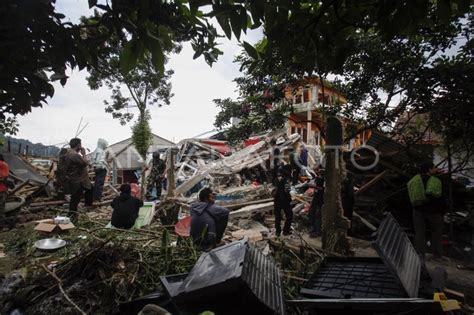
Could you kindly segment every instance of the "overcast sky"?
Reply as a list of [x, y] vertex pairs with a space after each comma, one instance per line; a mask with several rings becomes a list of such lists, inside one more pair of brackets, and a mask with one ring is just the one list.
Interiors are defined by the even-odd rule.
[[[238, 65], [233, 63], [234, 56], [240, 52], [241, 48], [235, 39], [230, 41], [222, 37], [220, 48], [224, 53], [216, 64], [211, 67], [201, 58], [193, 60], [193, 51], [189, 44], [185, 44], [180, 54], [171, 56], [168, 67], [176, 71], [171, 79], [174, 96], [169, 106], [151, 108], [152, 119], [151, 124], [152, 130], [155, 134], [172, 141], [177, 142], [182, 139], [192, 137], [213, 129], [214, 118], [218, 111], [212, 100], [216, 98], [236, 97], [236, 85], [232, 80], [239, 75]], [[110, 93], [108, 89], [104, 87], [96, 91], [90, 90], [86, 83], [87, 71], [78, 72], [77, 69], [69, 73], [70, 77], [65, 87], [55, 83], [55, 96], [42, 108], [36, 108], [29, 114], [19, 117], [20, 128], [18, 134], [14, 137], [28, 139], [34, 143], [39, 142], [46, 144], [57, 144], [67, 141], [75, 135], [81, 117], [83, 117], [83, 124], [89, 123], [79, 137], [83, 139], [83, 145], [93, 150], [99, 137], [106, 139], [111, 144], [129, 138], [131, 134], [130, 125], [123, 126], [104, 111], [103, 100], [108, 99]], [[56, 5], [58, 11], [66, 15], [67, 19], [76, 22], [81, 15], [90, 15], [92, 11], [88, 10], [88, 1], [82, 0], [58, 0]], [[252, 44], [260, 39], [261, 33], [257, 31], [252, 31], [242, 38]]]

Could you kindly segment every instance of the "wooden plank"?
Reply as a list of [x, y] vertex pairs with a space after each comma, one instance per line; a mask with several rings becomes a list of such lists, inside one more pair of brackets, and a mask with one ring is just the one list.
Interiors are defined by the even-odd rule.
[[272, 201], [273, 202], [262, 203], [264, 204], [251, 205], [247, 206], [235, 211], [230, 212], [229, 217], [230, 218], [238, 218], [244, 216], [251, 215], [255, 213], [264, 213], [274, 209], [274, 202]]
[[361, 193], [365, 191], [371, 187], [385, 176], [388, 172], [388, 170], [384, 170], [379, 174], [367, 183], [365, 184], [361, 187], [355, 192], [356, 195]]
[[175, 189], [175, 195], [178, 196], [187, 192], [207, 176], [208, 172], [209, 171], [205, 171], [194, 176], [190, 179], [179, 186]]
[[235, 210], [241, 208], [245, 206], [257, 204], [267, 203], [274, 200], [272, 199], [274, 198], [267, 198], [269, 199], [264, 199], [251, 201], [235, 204], [225, 205], [227, 204], [217, 204], [230, 210]]
[[304, 203], [306, 205], [310, 205], [310, 202], [306, 201], [302, 196], [294, 195], [292, 195], [292, 198]]

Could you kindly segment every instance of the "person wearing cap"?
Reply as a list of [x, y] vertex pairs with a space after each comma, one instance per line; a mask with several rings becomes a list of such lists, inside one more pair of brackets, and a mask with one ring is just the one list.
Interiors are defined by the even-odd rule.
[[190, 234], [195, 244], [204, 248], [212, 248], [220, 243], [226, 228], [230, 211], [226, 208], [215, 205], [215, 196], [210, 188], [206, 187], [199, 192], [199, 201], [192, 203], [190, 208], [191, 220], [191, 225]]
[[88, 207], [92, 206], [93, 197], [92, 194], [92, 187], [88, 172], [89, 163], [88, 163], [85, 150], [82, 146], [80, 138], [74, 138], [69, 141], [70, 149], [65, 154], [64, 158], [65, 180], [65, 186], [64, 188], [65, 192], [71, 194], [69, 206], [69, 214], [73, 216], [77, 215], [78, 205], [84, 193], [85, 199], [85, 206]]
[[408, 192], [412, 208], [413, 224], [415, 232], [414, 244], [417, 251], [423, 258], [426, 250], [426, 226], [429, 225], [431, 232], [431, 246], [434, 258], [438, 259], [442, 257], [442, 241], [443, 215], [445, 208], [445, 204], [442, 197], [443, 193], [442, 184], [441, 180], [434, 175], [437, 171], [432, 162], [425, 162], [420, 167], [420, 173], [414, 176], [407, 184]]
[[166, 169], [166, 165], [164, 161], [160, 157], [160, 152], [156, 150], [153, 154], [151, 171], [147, 179], [147, 184], [146, 197], [148, 200], [151, 198], [153, 189], [155, 186], [156, 190], [157, 199], [161, 198], [162, 188], [162, 182], [164, 178], [164, 173]]
[[111, 225], [117, 228], [128, 229], [133, 227], [138, 216], [140, 207], [144, 206], [143, 205], [143, 201], [131, 195], [131, 185], [127, 183], [121, 185], [120, 190], [121, 194], [113, 199], [111, 206], [113, 209], [111, 220]]

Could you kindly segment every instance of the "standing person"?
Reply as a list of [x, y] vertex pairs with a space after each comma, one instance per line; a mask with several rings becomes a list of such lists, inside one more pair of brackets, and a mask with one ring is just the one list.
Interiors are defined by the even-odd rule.
[[341, 188], [341, 199], [343, 210], [344, 215], [350, 222], [350, 226], [348, 230], [349, 237], [352, 233], [352, 229], [351, 231], [352, 226], [353, 212], [355, 200], [354, 182], [352, 173], [348, 171], [345, 178], [342, 183]]
[[302, 166], [307, 167], [308, 165], [308, 151], [304, 145], [302, 144], [300, 147], [300, 152], [299, 159]]
[[109, 166], [107, 162], [107, 152], [104, 150], [108, 147], [108, 142], [100, 137], [98, 140], [97, 147], [91, 155], [91, 164], [94, 170], [95, 176], [94, 186], [93, 191], [93, 198], [96, 202], [101, 200], [106, 176], [109, 170]]
[[431, 231], [431, 244], [434, 258], [438, 259], [442, 257], [442, 240], [443, 214], [445, 206], [442, 197], [442, 183], [440, 179], [435, 176], [436, 170], [432, 162], [424, 163], [420, 166], [420, 173], [414, 176], [407, 184], [408, 191], [413, 211], [413, 222], [415, 233], [414, 245], [418, 253], [423, 257], [426, 250], [426, 241], [425, 237], [426, 231], [426, 225], [429, 224]]
[[289, 152], [289, 160], [291, 168], [291, 176], [292, 180], [291, 181], [292, 185], [296, 185], [298, 183], [300, 174], [301, 172], [301, 163], [297, 154], [294, 150], [295, 149], [290, 149]]
[[6, 217], [5, 206], [7, 198], [7, 191], [8, 189], [7, 184], [7, 180], [9, 173], [9, 167], [7, 163], [6, 163], [2, 154], [0, 154], [0, 232], [7, 224], [7, 219]]
[[93, 199], [91, 182], [89, 177], [88, 170], [89, 163], [88, 163], [85, 150], [82, 146], [80, 138], [72, 138], [69, 143], [71, 149], [67, 151], [64, 157], [65, 177], [65, 191], [71, 194], [71, 197], [69, 205], [69, 214], [73, 216], [77, 215], [78, 206], [83, 194], [85, 195], [85, 206], [88, 207], [92, 206]]
[[212, 248], [220, 243], [226, 229], [230, 212], [228, 209], [215, 205], [215, 196], [210, 188], [206, 187], [199, 192], [199, 201], [193, 203], [190, 208], [191, 220], [191, 224], [190, 235], [193, 239], [194, 243], [205, 248]]
[[276, 189], [274, 199], [275, 226], [276, 232], [276, 236], [280, 236], [281, 230], [282, 210], [285, 214], [285, 223], [283, 229], [283, 235], [291, 235], [291, 225], [293, 217], [293, 214], [291, 206], [291, 197], [290, 193], [291, 181], [291, 165], [284, 165], [282, 168], [282, 172], [278, 176], [276, 180]]
[[280, 166], [280, 154], [281, 154], [280, 150], [276, 145], [276, 141], [277, 140], [273, 139], [270, 142], [270, 160], [271, 180], [274, 185], [275, 181], [278, 175], [278, 171]]
[[131, 195], [131, 185], [128, 183], [121, 185], [120, 190], [121, 194], [113, 199], [111, 206], [113, 209], [111, 220], [111, 225], [117, 228], [128, 229], [133, 227], [138, 216], [140, 207], [144, 206], [143, 205], [143, 201]]
[[147, 179], [147, 185], [146, 198], [151, 200], [153, 188], [156, 187], [156, 191], [157, 199], [160, 199], [162, 190], [162, 182], [164, 177], [164, 173], [166, 169], [165, 163], [160, 157], [160, 152], [156, 150], [153, 154], [151, 169], [151, 171]]
[[55, 172], [55, 178], [54, 185], [58, 199], [64, 199], [65, 195], [66, 177], [66, 157], [68, 150], [67, 148], [61, 148], [60, 153], [59, 151], [58, 157], [57, 168]]
[[321, 225], [322, 215], [321, 211], [324, 203], [324, 188], [325, 180], [323, 176], [323, 172], [322, 165], [319, 165], [315, 170], [316, 176], [314, 182], [310, 183], [309, 186], [310, 188], [314, 188], [314, 191], [309, 213], [309, 219], [311, 228], [310, 233], [310, 237], [314, 238], [321, 236]]

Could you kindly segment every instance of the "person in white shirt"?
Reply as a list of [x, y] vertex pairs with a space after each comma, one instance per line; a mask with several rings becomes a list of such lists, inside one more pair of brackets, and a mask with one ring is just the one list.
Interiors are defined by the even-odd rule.
[[91, 153], [91, 164], [94, 170], [95, 174], [95, 179], [93, 191], [93, 197], [94, 201], [100, 201], [102, 197], [104, 182], [109, 170], [109, 166], [107, 160], [107, 153], [105, 150], [108, 145], [107, 141], [101, 138], [98, 139], [97, 148]]

